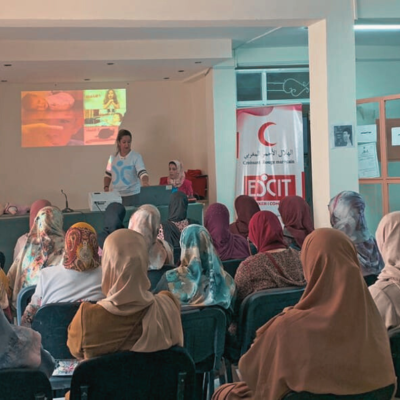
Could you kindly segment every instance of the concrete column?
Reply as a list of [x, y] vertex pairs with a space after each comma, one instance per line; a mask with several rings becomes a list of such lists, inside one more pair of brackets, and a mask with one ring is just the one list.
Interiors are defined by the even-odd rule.
[[[329, 217], [327, 206], [331, 197], [344, 190], [351, 190], [358, 191], [358, 167], [357, 146], [355, 138], [356, 114], [355, 54], [355, 45], [352, 8], [350, 0], [346, 8], [343, 2], [343, 7], [326, 19], [309, 26], [309, 50], [311, 101], [311, 136], [314, 218], [316, 227], [330, 226]], [[353, 136], [354, 148], [347, 148], [331, 149], [330, 138], [331, 126], [341, 124], [353, 124]]]

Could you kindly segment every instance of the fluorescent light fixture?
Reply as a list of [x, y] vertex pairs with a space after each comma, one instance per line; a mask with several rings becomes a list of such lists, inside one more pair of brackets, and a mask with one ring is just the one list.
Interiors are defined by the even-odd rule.
[[354, 30], [359, 31], [385, 31], [400, 30], [400, 25], [363, 25], [359, 24], [361, 25], [356, 25], [354, 26]]

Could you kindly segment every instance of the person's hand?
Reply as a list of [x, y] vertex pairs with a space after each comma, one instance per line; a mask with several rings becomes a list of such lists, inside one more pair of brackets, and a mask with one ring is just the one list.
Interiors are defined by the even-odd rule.
[[109, 187], [104, 187], [104, 191], [107, 192], [109, 192], [110, 188], [109, 190]]

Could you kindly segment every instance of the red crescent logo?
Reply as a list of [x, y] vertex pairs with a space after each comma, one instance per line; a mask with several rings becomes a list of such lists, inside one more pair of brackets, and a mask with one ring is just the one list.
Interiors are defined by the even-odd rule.
[[263, 124], [260, 128], [258, 132], [258, 138], [259, 140], [264, 146], [271, 147], [276, 145], [276, 143], [272, 143], [268, 142], [265, 138], [265, 132], [269, 126], [276, 125], [276, 124], [272, 122], [268, 122], [268, 123]]

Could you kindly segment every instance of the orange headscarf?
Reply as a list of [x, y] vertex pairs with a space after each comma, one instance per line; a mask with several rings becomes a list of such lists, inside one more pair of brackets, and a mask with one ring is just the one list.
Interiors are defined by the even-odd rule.
[[[258, 330], [256, 339], [252, 347], [240, 360], [239, 367], [245, 381], [252, 392], [254, 399], [280, 399], [290, 391], [300, 392], [305, 391], [318, 394], [329, 393], [339, 395], [361, 394], [394, 384], [396, 380], [394, 372], [387, 332], [377, 309], [362, 278], [355, 248], [346, 235], [336, 230], [324, 228], [316, 230], [306, 238], [301, 255], [305, 277], [308, 283], [303, 296], [295, 307], [286, 310]], [[243, 390], [243, 383], [236, 390]]]

